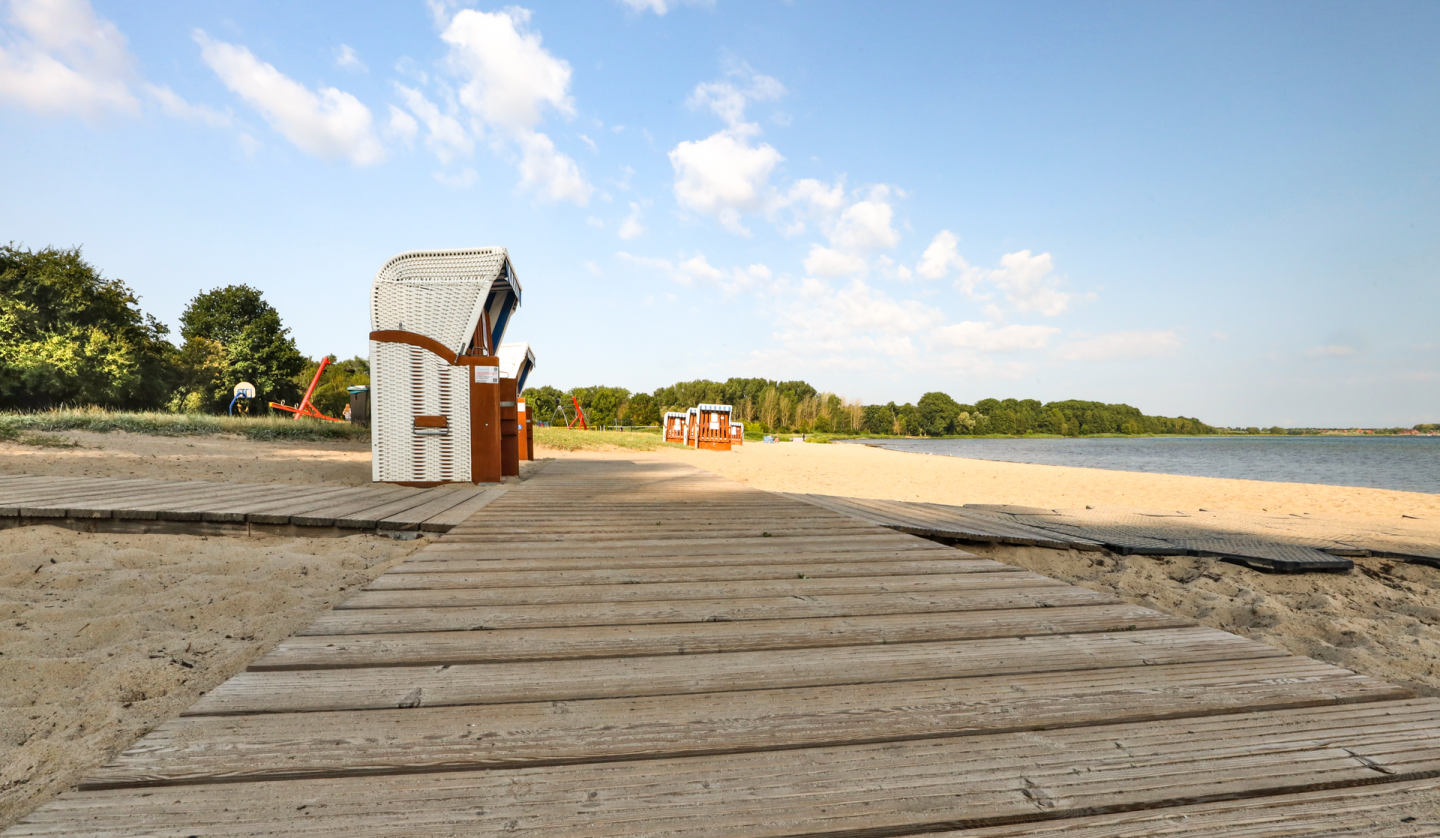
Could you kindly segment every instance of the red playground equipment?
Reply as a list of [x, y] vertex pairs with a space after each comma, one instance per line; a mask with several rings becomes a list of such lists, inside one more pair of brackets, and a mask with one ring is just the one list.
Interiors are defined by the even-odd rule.
[[574, 428], [578, 426], [581, 429], [588, 430], [588, 424], [584, 413], [580, 406], [576, 397], [572, 396], [572, 401], [575, 411], [575, 419], [571, 421], [567, 422], [567, 428]]
[[341, 422], [345, 420], [329, 417], [318, 411], [310, 400], [319, 381], [329, 361], [328, 357], [323, 357], [318, 369], [304, 396], [299, 407], [292, 407], [273, 402], [268, 403], [271, 408], [294, 413], [297, 420], [303, 416], [335, 422]]

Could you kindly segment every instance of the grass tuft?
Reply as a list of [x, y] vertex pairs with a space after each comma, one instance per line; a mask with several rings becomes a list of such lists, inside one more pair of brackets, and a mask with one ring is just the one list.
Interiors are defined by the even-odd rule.
[[674, 443], [665, 443], [658, 433], [606, 431], [590, 431], [551, 427], [536, 427], [534, 433], [535, 445], [566, 451], [622, 449], [644, 451], [651, 451], [666, 447], [675, 448], [685, 447]]
[[170, 437], [222, 435], [228, 434], [259, 441], [370, 441], [369, 429], [363, 426], [312, 419], [269, 417], [244, 418], [193, 414], [176, 414], [157, 412], [113, 412], [98, 408], [67, 408], [33, 413], [0, 413], [0, 440], [19, 440], [22, 435], [47, 432], [82, 431], [100, 433], [121, 432]]

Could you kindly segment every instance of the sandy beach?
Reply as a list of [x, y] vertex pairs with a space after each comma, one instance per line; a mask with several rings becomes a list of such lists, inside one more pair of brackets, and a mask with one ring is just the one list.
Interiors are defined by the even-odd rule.
[[[332, 539], [101, 535], [43, 526], [0, 530], [0, 705], [7, 711], [0, 725], [0, 825], [11, 822], [246, 665], [251, 660], [423, 544], [372, 536]], [[1274, 575], [1205, 559], [1110, 555], [1023, 547], [966, 547], [1003, 561], [1412, 688], [1425, 695], [1440, 695], [1440, 570], [1377, 559], [1360, 559], [1351, 574]], [[1100, 506], [1310, 513], [1328, 520], [1403, 521], [1440, 539], [1440, 497], [1400, 492], [1157, 475], [970, 460], [895, 452], [854, 445], [751, 444], [729, 454], [675, 449], [568, 453], [541, 449], [540, 457], [675, 458], [765, 490], [951, 503], [1005, 503], [1061, 507]], [[369, 446], [347, 443], [260, 443], [220, 437], [178, 438], [76, 433], [77, 449], [0, 444], [0, 474], [160, 477], [253, 482], [359, 485], [369, 482]]]

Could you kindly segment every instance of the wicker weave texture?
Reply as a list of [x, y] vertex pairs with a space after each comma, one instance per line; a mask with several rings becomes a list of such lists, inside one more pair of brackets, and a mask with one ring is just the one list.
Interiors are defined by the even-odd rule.
[[[451, 366], [430, 351], [406, 344], [370, 342], [372, 379], [372, 477], [376, 482], [469, 482], [471, 478], [470, 386], [468, 366]], [[450, 433], [444, 436], [415, 434], [414, 423], [416, 416], [446, 416]]]
[[378, 272], [372, 286], [371, 307], [372, 329], [409, 331], [438, 341], [458, 354], [467, 347], [478, 323], [489, 291], [501, 274], [510, 273], [509, 281], [518, 294], [518, 287], [504, 247], [468, 250], [407, 252], [392, 258]]

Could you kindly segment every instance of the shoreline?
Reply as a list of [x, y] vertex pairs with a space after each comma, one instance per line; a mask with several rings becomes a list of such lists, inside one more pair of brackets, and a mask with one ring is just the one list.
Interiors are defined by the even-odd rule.
[[859, 445], [747, 444], [728, 455], [702, 451], [668, 450], [664, 452], [727, 478], [769, 491], [822, 494], [955, 505], [970, 503], [997, 503], [1056, 508], [1082, 508], [1088, 505], [1172, 510], [1203, 509], [1280, 514], [1314, 515], [1367, 521], [1415, 518], [1406, 522], [1434, 529], [1440, 541], [1440, 495], [1396, 490], [1165, 474], [1072, 466], [1059, 466], [967, 458]]

